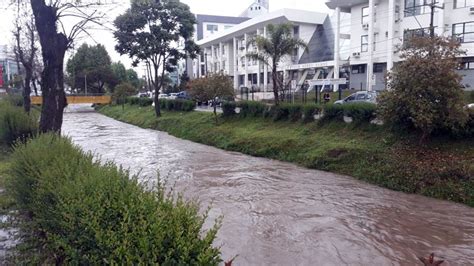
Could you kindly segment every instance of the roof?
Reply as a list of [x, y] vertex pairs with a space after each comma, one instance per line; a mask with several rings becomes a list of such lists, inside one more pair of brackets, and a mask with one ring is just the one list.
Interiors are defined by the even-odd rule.
[[348, 9], [354, 6], [362, 4], [367, 3], [370, 1], [368, 0], [330, 0], [326, 2], [326, 5], [331, 9], [336, 9], [334, 8], [339, 7], [342, 9]]
[[198, 45], [213, 44], [217, 43], [235, 36], [240, 36], [247, 32], [254, 31], [262, 27], [271, 23], [278, 24], [278, 23], [291, 22], [305, 24], [313, 24], [322, 25], [327, 17], [328, 15], [324, 13], [292, 9], [282, 9], [276, 11], [260, 15], [237, 25], [224, 31], [217, 33], [206, 39], [201, 40], [197, 42]]
[[197, 39], [200, 40], [203, 38], [203, 28], [202, 30], [203, 23], [207, 22], [216, 23], [229, 24], [234, 25], [239, 24], [250, 19], [251, 18], [244, 17], [240, 17], [222, 16], [210, 15], [198, 14], [196, 15], [197, 25], [198, 23], [197, 32]]

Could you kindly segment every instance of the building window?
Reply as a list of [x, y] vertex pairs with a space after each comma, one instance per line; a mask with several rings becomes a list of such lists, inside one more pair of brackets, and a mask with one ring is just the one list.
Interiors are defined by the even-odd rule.
[[232, 25], [225, 25], [224, 28], [225, 30], [229, 29], [233, 27]]
[[368, 35], [362, 35], [361, 38], [361, 52], [368, 52]]
[[366, 67], [365, 63], [360, 65], [354, 65], [353, 64], [351, 73], [354, 74], [361, 74], [365, 73]]
[[299, 26], [294, 26], [293, 28], [293, 32], [294, 36], [299, 36]]
[[426, 3], [429, 3], [425, 0], [405, 0], [405, 8], [404, 12], [406, 17], [419, 15], [422, 14], [426, 14], [430, 12], [430, 6]]
[[364, 26], [364, 24], [369, 24], [369, 7], [363, 7], [362, 9], [362, 13], [361, 22]]
[[430, 28], [420, 28], [418, 29], [405, 30], [404, 33], [404, 41], [406, 41], [414, 37], [426, 37], [430, 35]]
[[208, 24], [207, 27], [207, 31], [211, 33], [213, 33], [218, 31], [218, 25], [210, 24]]
[[467, 7], [474, 6], [474, 0], [454, 0], [454, 8], [462, 8]]
[[474, 21], [472, 22], [468, 22], [456, 24], [453, 25], [453, 37], [457, 38], [461, 43], [469, 43], [474, 42]]
[[387, 64], [384, 63], [375, 63], [373, 67], [373, 72], [376, 73], [383, 73], [385, 69], [385, 65]]

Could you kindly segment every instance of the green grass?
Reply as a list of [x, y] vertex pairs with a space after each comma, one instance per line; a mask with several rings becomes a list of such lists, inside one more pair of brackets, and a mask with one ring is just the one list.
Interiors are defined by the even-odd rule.
[[201, 112], [184, 113], [180, 112], [164, 112], [161, 118], [157, 119], [151, 107], [142, 108], [126, 105], [124, 110], [119, 106], [106, 106], [100, 109], [101, 113], [116, 119], [142, 127], [165, 131], [177, 137], [233, 151], [237, 151], [251, 155], [293, 162], [306, 167], [350, 175], [356, 178], [391, 189], [450, 200], [474, 206], [474, 140], [458, 140], [436, 139], [424, 147], [418, 147], [415, 137], [406, 136], [402, 137], [393, 134], [383, 127], [368, 124], [356, 126], [355, 125], [335, 122], [322, 125], [316, 123], [304, 124], [300, 122], [274, 122], [270, 119], [258, 118], [221, 118], [219, 125], [215, 125], [212, 114]]
[[[0, 188], [3, 192], [5, 188], [5, 180], [10, 164], [10, 160], [11, 150], [8, 145], [0, 143]], [[13, 204], [13, 201], [10, 196], [9, 196], [4, 192], [0, 194], [0, 214], [4, 214], [10, 210]]]

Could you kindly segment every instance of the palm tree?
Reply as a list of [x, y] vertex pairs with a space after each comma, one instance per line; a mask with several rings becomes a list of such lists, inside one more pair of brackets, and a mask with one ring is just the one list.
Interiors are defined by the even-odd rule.
[[267, 25], [267, 37], [257, 35], [247, 43], [247, 47], [254, 45], [259, 49], [256, 51], [247, 53], [247, 58], [257, 60], [271, 67], [272, 71], [272, 77], [273, 91], [276, 105], [279, 105], [279, 90], [282, 85], [282, 82], [278, 76], [277, 70], [280, 62], [285, 56], [291, 56], [295, 49], [302, 47], [302, 48], [307, 49], [307, 44], [302, 40], [294, 37], [292, 33], [293, 31], [293, 25], [288, 23], [275, 25], [271, 24]]

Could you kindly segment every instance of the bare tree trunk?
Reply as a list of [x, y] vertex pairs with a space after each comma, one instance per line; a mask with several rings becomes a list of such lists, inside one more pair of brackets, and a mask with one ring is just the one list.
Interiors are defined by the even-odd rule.
[[69, 42], [65, 35], [57, 32], [57, 10], [53, 7], [46, 5], [44, 0], [31, 0], [31, 5], [35, 18], [35, 22], [39, 36], [42, 49], [44, 68], [42, 74], [42, 90], [43, 102], [40, 123], [40, 132], [55, 132], [60, 133], [63, 120], [63, 111], [67, 104], [64, 88], [64, 81], [63, 64], [64, 56], [68, 46]]
[[31, 91], [31, 87], [32, 73], [31, 69], [26, 69], [24, 84], [23, 95], [24, 109], [26, 113], [29, 113], [31, 108], [31, 101], [30, 97]]
[[[158, 82], [158, 66], [154, 65], [155, 71], [155, 80], [154, 84], [155, 88], [155, 93], [154, 97], [155, 105], [155, 113], [156, 117], [160, 117], [161, 115], [161, 108], [159, 100], [160, 89], [162, 82], [163, 81]], [[161, 79], [163, 79], [162, 77]]]
[[279, 88], [277, 80], [277, 67], [275, 63], [273, 63], [272, 70], [272, 76], [273, 90], [275, 102], [275, 105], [279, 105], [279, 95], [278, 88]]
[[216, 98], [215, 96], [212, 102], [213, 106], [213, 110], [215, 118], [215, 122], [217, 126], [218, 125], [218, 121], [217, 110], [217, 101], [214, 99]]

